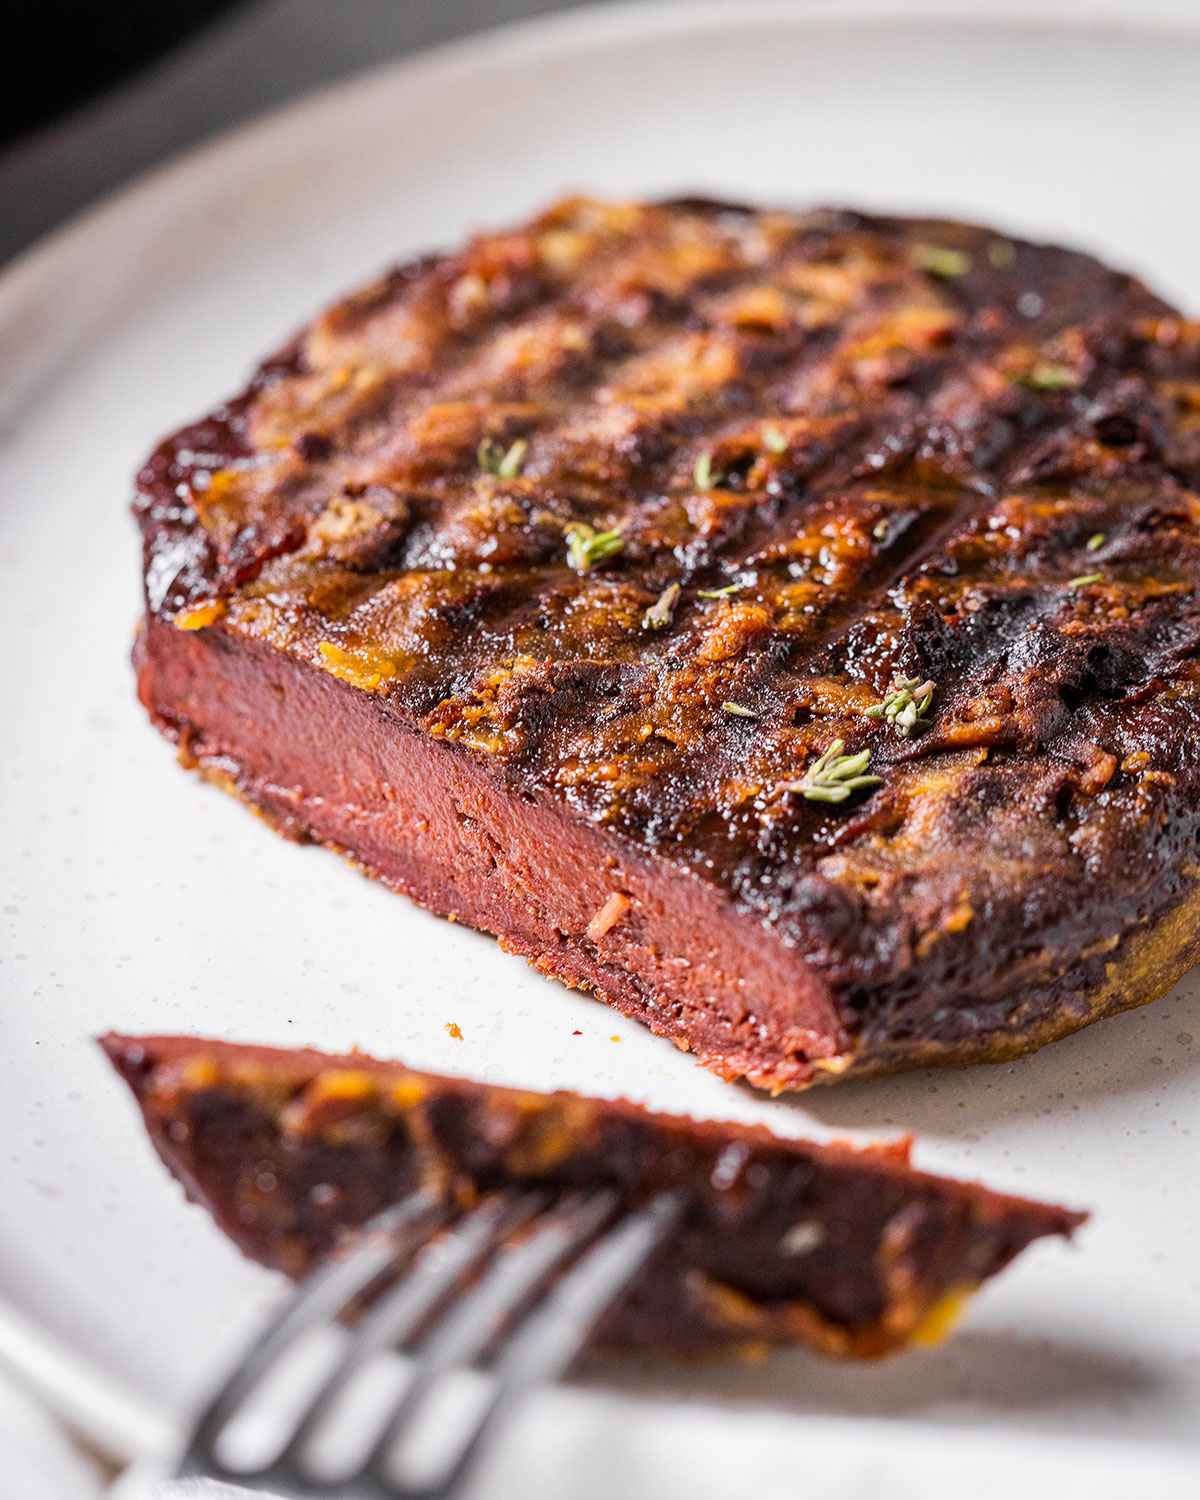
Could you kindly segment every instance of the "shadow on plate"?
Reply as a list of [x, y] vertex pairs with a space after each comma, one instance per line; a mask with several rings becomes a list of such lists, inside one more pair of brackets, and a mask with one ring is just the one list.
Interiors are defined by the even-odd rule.
[[840, 1362], [796, 1351], [776, 1351], [761, 1361], [734, 1365], [707, 1362], [688, 1365], [656, 1359], [616, 1368], [598, 1360], [584, 1373], [584, 1383], [593, 1387], [619, 1383], [621, 1391], [670, 1400], [701, 1400], [798, 1414], [856, 1416], [889, 1419], [923, 1417], [944, 1424], [976, 1424], [983, 1412], [1033, 1430], [1061, 1431], [1063, 1420], [1086, 1416], [1098, 1423], [1152, 1399], [1166, 1384], [1163, 1376], [1127, 1353], [1057, 1337], [1039, 1337], [1000, 1330], [965, 1331], [940, 1348], [916, 1351], [876, 1363]]

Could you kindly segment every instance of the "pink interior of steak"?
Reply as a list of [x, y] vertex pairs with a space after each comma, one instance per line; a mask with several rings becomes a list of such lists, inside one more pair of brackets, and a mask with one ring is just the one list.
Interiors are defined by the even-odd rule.
[[694, 876], [680, 879], [659, 860], [612, 840], [545, 797], [519, 796], [495, 782], [473, 759], [412, 729], [375, 700], [261, 645], [239, 646], [212, 632], [185, 632], [152, 619], [141, 652], [140, 691], [150, 712], [185, 731], [186, 753], [235, 781], [239, 791], [288, 830], [348, 850], [363, 867], [429, 908], [501, 937], [506, 944], [565, 982], [594, 989], [624, 1011], [688, 1047], [716, 1068], [776, 1087], [805, 1082], [813, 1060], [836, 1054], [846, 1043], [824, 986], [796, 953], [760, 923], [735, 920], [721, 891]]

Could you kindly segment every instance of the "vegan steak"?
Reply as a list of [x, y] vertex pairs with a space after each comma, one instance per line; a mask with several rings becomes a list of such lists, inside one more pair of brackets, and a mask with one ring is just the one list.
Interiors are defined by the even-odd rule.
[[1167, 990], [1200, 952], [1200, 668], [1200, 324], [1188, 323], [1138, 281], [1083, 255], [956, 223], [753, 209], [698, 200], [645, 204], [570, 199], [523, 225], [403, 266], [328, 309], [257, 372], [245, 393], [160, 444], [138, 478], [147, 613], [135, 650], [141, 701], [184, 760], [237, 793], [287, 835], [327, 845], [427, 908], [493, 934], [549, 975], [595, 994], [720, 1072], [773, 1090], [924, 1063], [1006, 1059]]

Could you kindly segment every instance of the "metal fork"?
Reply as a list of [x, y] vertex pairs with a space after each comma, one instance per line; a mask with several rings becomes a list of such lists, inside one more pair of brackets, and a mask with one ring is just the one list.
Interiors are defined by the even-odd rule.
[[[242, 1358], [195, 1424], [176, 1474], [180, 1478], [206, 1478], [260, 1492], [360, 1500], [448, 1500], [459, 1492], [489, 1433], [523, 1393], [566, 1372], [599, 1318], [673, 1230], [685, 1205], [679, 1194], [662, 1194], [635, 1211], [619, 1214], [617, 1194], [608, 1189], [556, 1198], [546, 1192], [496, 1195], [455, 1219], [442, 1200], [417, 1192], [369, 1222], [347, 1250], [326, 1260], [300, 1285]], [[270, 1461], [245, 1468], [230, 1465], [220, 1452], [221, 1438], [302, 1337], [334, 1324], [361, 1301], [367, 1305], [330, 1372], [324, 1376]], [[355, 1374], [391, 1350], [413, 1355], [412, 1377], [374, 1432], [369, 1451], [350, 1471], [325, 1479], [311, 1461], [318, 1437]], [[417, 1418], [444, 1375], [475, 1365], [486, 1354], [491, 1382], [487, 1397], [432, 1481], [396, 1474], [393, 1459], [419, 1425]]]

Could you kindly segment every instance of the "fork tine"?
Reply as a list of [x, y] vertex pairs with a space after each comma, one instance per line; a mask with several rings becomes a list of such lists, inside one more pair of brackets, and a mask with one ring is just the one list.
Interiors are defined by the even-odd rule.
[[386, 1474], [386, 1459], [434, 1382], [447, 1371], [471, 1364], [485, 1349], [506, 1317], [520, 1311], [530, 1295], [562, 1265], [593, 1239], [616, 1207], [617, 1193], [607, 1189], [555, 1210], [530, 1238], [508, 1250], [504, 1257], [491, 1267], [479, 1285], [447, 1317], [422, 1348], [410, 1384], [400, 1396], [367, 1461], [367, 1470], [382, 1485], [393, 1485], [389, 1493], [426, 1495], [427, 1488], [407, 1492]]
[[424, 1258], [372, 1306], [354, 1331], [351, 1342], [306, 1407], [286, 1445], [271, 1466], [299, 1468], [305, 1445], [355, 1371], [377, 1354], [389, 1348], [402, 1347], [449, 1292], [498, 1242], [526, 1223], [547, 1201], [545, 1193], [532, 1193], [515, 1200], [501, 1196], [487, 1200], [461, 1221], [440, 1243], [430, 1246]]
[[422, 1500], [450, 1500], [462, 1482], [498, 1419], [532, 1388], [565, 1374], [604, 1312], [676, 1226], [685, 1207], [682, 1194], [662, 1194], [615, 1226], [574, 1265], [570, 1268], [514, 1334], [497, 1363], [492, 1393], [443, 1477], [422, 1489]]
[[[262, 1380], [278, 1359], [301, 1335], [321, 1323], [330, 1321], [348, 1301], [367, 1287], [393, 1263], [407, 1241], [406, 1234], [426, 1215], [435, 1216], [441, 1205], [436, 1195], [420, 1190], [370, 1220], [347, 1253], [329, 1257], [296, 1288], [201, 1413], [192, 1430], [186, 1452], [178, 1468], [179, 1478], [205, 1474], [216, 1465], [228, 1474], [215, 1453], [217, 1439], [244, 1400]], [[404, 1237], [398, 1247], [397, 1235]]]
[[[617, 1193], [606, 1190], [552, 1203], [549, 1192], [494, 1196], [460, 1221], [368, 1309], [332, 1374], [324, 1379], [275, 1460], [250, 1472], [230, 1469], [216, 1456], [217, 1441], [241, 1404], [295, 1339], [319, 1323], [332, 1321], [352, 1299], [422, 1247], [447, 1217], [446, 1205], [432, 1194], [418, 1192], [370, 1222], [352, 1251], [327, 1261], [297, 1290], [202, 1414], [176, 1475], [221, 1479], [254, 1491], [278, 1485], [297, 1493], [375, 1500], [451, 1500], [498, 1418], [530, 1387], [565, 1372], [601, 1314], [676, 1225], [685, 1203], [682, 1194], [664, 1194], [605, 1230], [618, 1204]], [[409, 1386], [397, 1399], [364, 1464], [330, 1485], [306, 1471], [302, 1451], [313, 1430], [358, 1368], [384, 1348], [412, 1346], [415, 1337], [419, 1352]], [[496, 1362], [492, 1391], [439, 1478], [413, 1486], [390, 1477], [386, 1460], [441, 1375], [473, 1363], [511, 1322]], [[461, 1279], [486, 1264], [482, 1277], [455, 1307], [445, 1312], [446, 1299]], [[512, 1235], [549, 1208], [530, 1233], [493, 1261], [491, 1257]], [[437, 1317], [427, 1337], [421, 1330]]]

